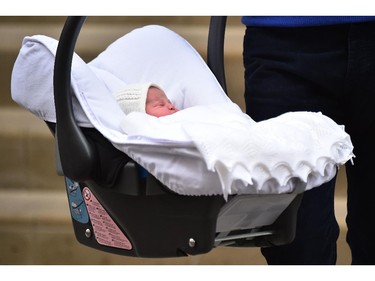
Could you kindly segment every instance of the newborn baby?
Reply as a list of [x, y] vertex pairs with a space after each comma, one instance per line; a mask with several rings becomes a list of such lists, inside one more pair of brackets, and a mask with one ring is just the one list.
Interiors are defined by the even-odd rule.
[[160, 117], [170, 115], [178, 111], [178, 110], [172, 103], [168, 98], [165, 93], [158, 85], [150, 83], [143, 84], [131, 84], [126, 88], [114, 94], [115, 98], [126, 115], [132, 112], [144, 112], [148, 114], [156, 117]]

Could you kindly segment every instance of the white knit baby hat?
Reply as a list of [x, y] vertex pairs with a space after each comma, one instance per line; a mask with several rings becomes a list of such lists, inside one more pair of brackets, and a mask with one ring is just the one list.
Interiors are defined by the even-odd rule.
[[160, 87], [153, 83], [140, 83], [138, 84], [130, 84], [125, 88], [113, 94], [116, 100], [125, 114], [128, 114], [132, 112], [145, 112], [146, 102], [148, 90], [151, 86], [156, 87], [160, 89]]

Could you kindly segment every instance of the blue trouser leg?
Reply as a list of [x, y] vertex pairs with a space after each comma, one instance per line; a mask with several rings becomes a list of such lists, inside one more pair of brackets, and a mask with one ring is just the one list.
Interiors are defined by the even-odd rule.
[[352, 264], [375, 265], [375, 242], [373, 230], [375, 223], [375, 185], [373, 181], [374, 168], [373, 163], [375, 156], [374, 140], [375, 124], [374, 120], [375, 96], [375, 23], [369, 23], [367, 24], [356, 24], [351, 26], [348, 33], [348, 67], [346, 80], [347, 102], [347, 113], [349, 117], [346, 124], [348, 132], [350, 133], [354, 147], [354, 165], [347, 163], [346, 168], [348, 183], [348, 213], [346, 221], [348, 227], [347, 240], [352, 253]]
[[[355, 152], [356, 156], [354, 160], [354, 165], [347, 164], [348, 192], [348, 213], [347, 220], [348, 229], [347, 240], [352, 252], [352, 264], [375, 265], [375, 242], [373, 229], [375, 222], [375, 187], [373, 181], [374, 166], [368, 164], [374, 161], [374, 142], [369, 133], [362, 136], [361, 145]], [[372, 136], [375, 129], [375, 124], [373, 124], [371, 131]]]
[[[375, 188], [372, 183], [372, 162], [375, 156], [371, 138], [374, 134], [375, 82], [375, 23], [339, 25], [323, 27], [288, 28], [247, 28], [244, 41], [245, 91], [246, 111], [256, 121], [267, 119], [289, 111], [320, 111], [333, 119], [339, 124], [343, 124], [352, 137], [356, 157], [353, 166], [347, 163], [348, 185], [348, 242], [352, 250], [353, 264], [375, 264], [375, 241], [372, 237], [372, 225], [375, 220]], [[331, 182], [305, 193], [298, 214], [296, 236], [295, 241], [288, 245], [261, 249], [263, 254], [269, 264], [336, 264], [336, 243], [339, 231], [334, 215], [334, 181]]]
[[339, 233], [339, 228], [335, 219], [333, 203], [334, 197], [334, 190], [335, 180], [332, 181], [312, 190], [305, 192], [302, 199], [301, 206], [298, 211], [297, 222], [297, 233], [296, 237], [292, 243], [288, 245], [268, 248], [262, 248], [262, 253], [266, 259], [268, 264], [295, 264], [335, 264], [337, 255], [336, 252], [336, 243]]

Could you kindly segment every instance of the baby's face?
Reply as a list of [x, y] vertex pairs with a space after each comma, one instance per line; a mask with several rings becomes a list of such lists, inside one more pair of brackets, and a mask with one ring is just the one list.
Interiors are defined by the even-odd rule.
[[159, 117], [169, 115], [174, 113], [178, 111], [178, 109], [172, 104], [163, 91], [155, 87], [150, 87], [148, 91], [148, 93], [146, 101], [146, 113], [154, 116]]

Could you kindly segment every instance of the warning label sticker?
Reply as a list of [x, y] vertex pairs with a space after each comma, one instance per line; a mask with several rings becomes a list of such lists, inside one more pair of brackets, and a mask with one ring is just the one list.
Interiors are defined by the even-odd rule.
[[132, 249], [132, 245], [128, 239], [119, 228], [112, 219], [88, 187], [84, 187], [82, 192], [92, 225], [94, 233], [98, 243], [102, 245], [130, 250]]

